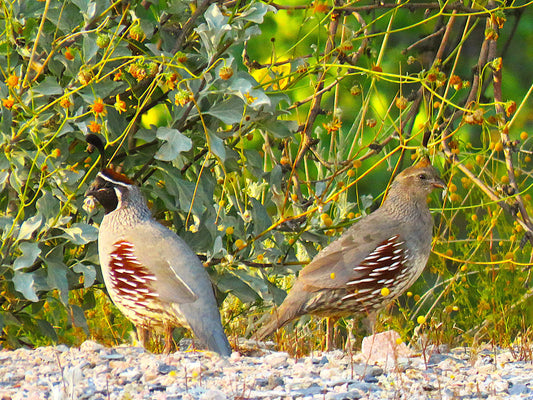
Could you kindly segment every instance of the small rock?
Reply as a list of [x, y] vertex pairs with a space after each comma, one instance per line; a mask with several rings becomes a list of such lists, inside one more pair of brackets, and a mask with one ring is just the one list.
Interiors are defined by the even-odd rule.
[[364, 396], [358, 391], [349, 391], [351, 392], [341, 393], [330, 393], [326, 394], [325, 399], [328, 400], [345, 400], [360, 399]]
[[274, 368], [276, 368], [283, 367], [287, 365], [288, 354], [283, 352], [281, 353], [273, 353], [268, 355], [264, 357], [264, 362], [268, 365]]
[[171, 372], [171, 371], [175, 371], [178, 369], [174, 366], [163, 363], [158, 365], [158, 372], [161, 374], [167, 374]]
[[163, 385], [159, 383], [153, 383], [155, 384], [150, 384], [148, 388], [150, 392], [162, 392], [166, 391], [166, 387]]
[[69, 348], [65, 345], [62, 344], [55, 346], [55, 350], [61, 353], [68, 352], [69, 350]]
[[348, 390], [350, 391], [355, 390], [359, 390], [365, 393], [375, 392], [383, 390], [382, 389], [382, 388], [374, 384], [365, 382], [357, 381], [353, 382], [348, 385]]
[[309, 387], [302, 389], [296, 390], [299, 395], [304, 397], [317, 395], [319, 394], [323, 394], [323, 392], [324, 388], [315, 383]]
[[372, 375], [367, 375], [364, 377], [364, 381], [367, 383], [377, 383], [378, 381], [377, 377], [376, 377]]
[[206, 391], [206, 392], [200, 396], [200, 400], [225, 400], [227, 399], [226, 395], [222, 392], [218, 390], [212, 390], [214, 389]]
[[88, 352], [99, 351], [106, 348], [104, 346], [96, 342], [89, 340], [87, 340], [81, 344], [79, 348], [80, 348], [80, 351]]
[[508, 391], [510, 395], [519, 395], [528, 394], [532, 392], [533, 391], [524, 384], [519, 383], [517, 384], [513, 384], [509, 387]]
[[330, 380], [337, 379], [342, 375], [340, 370], [337, 368], [324, 368], [320, 370], [319, 376], [324, 380]]
[[362, 347], [361, 351], [364, 358], [368, 363], [373, 363], [379, 361], [396, 360], [400, 357], [408, 357], [412, 355], [412, 351], [402, 342], [399, 334], [394, 331], [387, 331], [363, 338]]
[[254, 386], [261, 387], [266, 387], [268, 385], [269, 381], [268, 379], [264, 378], [259, 378], [255, 380]]
[[423, 384], [422, 387], [424, 391], [433, 391], [437, 389], [436, 387], [429, 383], [425, 384]]
[[320, 358], [314, 358], [312, 359], [312, 363], [316, 365], [324, 365], [328, 363], [329, 362], [328, 358], [324, 355], [323, 357], [319, 359]]
[[268, 382], [267, 387], [269, 389], [273, 389], [277, 387], [282, 386], [284, 385], [284, 381], [281, 377], [272, 375], [268, 378]]
[[119, 376], [129, 382], [136, 382], [140, 380], [142, 376], [142, 372], [140, 371], [136, 368], [129, 368], [119, 373], [118, 376]]
[[107, 354], [101, 354], [101, 358], [108, 360], [120, 361], [125, 360], [125, 356], [122, 354], [118, 353], [114, 350]]

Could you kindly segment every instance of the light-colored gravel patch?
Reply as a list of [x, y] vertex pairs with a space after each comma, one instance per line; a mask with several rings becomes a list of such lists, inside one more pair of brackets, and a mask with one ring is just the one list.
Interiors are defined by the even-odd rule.
[[516, 360], [511, 351], [480, 350], [475, 355], [467, 348], [454, 349], [443, 354], [437, 353], [401, 358], [393, 362], [368, 365], [363, 362], [361, 354], [352, 356], [340, 351], [322, 353], [298, 359], [291, 358], [285, 353], [259, 349], [254, 356], [243, 356], [235, 351], [229, 359], [222, 359], [212, 353], [192, 352], [178, 352], [168, 355], [155, 355], [135, 347], [106, 348], [96, 343], [88, 341], [78, 348], [68, 348], [62, 345], [31, 350], [0, 351], [0, 400], [37, 399], [102, 399], [164, 399], [168, 400], [187, 399], [217, 400], [230, 399], [324, 399], [328, 400], [365, 399], [533, 399], [533, 362]]

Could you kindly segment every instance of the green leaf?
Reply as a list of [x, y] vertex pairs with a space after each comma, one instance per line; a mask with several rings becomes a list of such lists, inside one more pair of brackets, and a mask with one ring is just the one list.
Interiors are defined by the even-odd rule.
[[89, 290], [84, 294], [83, 299], [82, 306], [83, 310], [88, 310], [93, 309], [96, 305], [96, 301], [93, 290]]
[[7, 326], [12, 325], [17, 327], [21, 327], [22, 326], [21, 321], [20, 321], [14, 316], [12, 312], [4, 311], [0, 309], [0, 331], [2, 330], [4, 326]]
[[221, 236], [217, 236], [215, 239], [213, 246], [212, 255], [212, 257], [215, 257], [221, 254], [223, 254], [224, 250], [224, 248]]
[[229, 98], [229, 99], [217, 104], [209, 109], [205, 113], [214, 117], [220, 120], [225, 124], [232, 125], [236, 123], [240, 123], [244, 115], [244, 102], [238, 97], [233, 96]]
[[[281, 305], [287, 295], [287, 292], [279, 288], [275, 285], [265, 278], [265, 281], [267, 285], [269, 293], [270, 293], [272, 297], [272, 301], [277, 305]], [[265, 301], [267, 299], [263, 296], [262, 296]]]
[[53, 196], [49, 191], [44, 191], [42, 196], [38, 200], [36, 205], [39, 212], [45, 219], [45, 223], [47, 223], [51, 220], [55, 218], [58, 214], [60, 210], [60, 205], [58, 199]]
[[107, 121], [107, 127], [110, 132], [117, 136], [118, 136], [127, 129], [127, 122], [124, 116], [118, 113], [115, 109], [111, 107], [107, 107], [108, 116]]
[[260, 298], [260, 297], [257, 293], [249, 284], [245, 282], [238, 276], [232, 271], [227, 271], [222, 275], [220, 275], [216, 281], [216, 287], [223, 292], [229, 292], [239, 298], [242, 302], [247, 303], [254, 302]]
[[19, 292], [27, 299], [34, 302], [39, 301], [39, 299], [36, 293], [36, 285], [33, 273], [25, 273], [20, 271], [16, 271], [13, 278], [13, 283], [15, 287], [15, 290]]
[[265, 94], [263, 90], [253, 88], [256, 83], [250, 80], [242, 78], [238, 78], [233, 80], [228, 90], [231, 93], [233, 93], [239, 97], [250, 107], [255, 109], [266, 106], [270, 106], [271, 104], [269, 97]]
[[251, 210], [252, 219], [254, 226], [254, 235], [258, 235], [263, 232], [267, 229], [272, 225], [272, 221], [265, 208], [259, 201], [254, 198], [251, 198], [252, 207]]
[[2, 107], [2, 118], [0, 128], [3, 132], [11, 132], [12, 126], [13, 116], [11, 110], [5, 107]]
[[98, 49], [99, 49], [96, 43], [96, 39], [92, 36], [86, 35], [84, 35], [83, 40], [83, 47], [82, 45], [83, 52], [83, 57], [86, 63], [90, 61], [97, 53]]
[[155, 158], [164, 161], [171, 161], [177, 158], [180, 153], [191, 149], [192, 145], [191, 139], [182, 134], [176, 129], [165, 127], [159, 127], [156, 134], [158, 139], [165, 141], [165, 142], [156, 153]]
[[275, 137], [280, 138], [284, 138], [292, 136], [296, 131], [298, 127], [297, 121], [285, 121], [273, 120], [272, 119], [262, 123], [258, 123], [258, 127], [259, 127], [263, 130], [268, 133], [272, 133]]
[[73, 321], [74, 325], [83, 329], [86, 334], [89, 334], [89, 330], [83, 309], [80, 307], [76, 305], [72, 304], [70, 304], [70, 308], [72, 313]]
[[41, 215], [37, 214], [29, 218], [21, 225], [17, 240], [26, 240], [30, 239], [32, 235], [36, 230], [40, 228], [43, 219]]
[[60, 95], [63, 94], [63, 89], [61, 86], [53, 76], [46, 76], [46, 78], [36, 86], [33, 87], [33, 92], [37, 94], [48, 96]]
[[50, 289], [58, 289], [62, 303], [67, 306], [68, 302], [68, 281], [67, 277], [68, 267], [63, 263], [64, 253], [64, 244], [55, 247], [45, 256], [44, 261], [47, 267], [47, 273], [46, 282]]
[[35, 321], [37, 324], [39, 328], [40, 333], [49, 338], [53, 341], [56, 342], [58, 341], [57, 333], [56, 332], [52, 325], [47, 321], [42, 319], [36, 319]]
[[247, 10], [240, 14], [237, 18], [252, 22], [258, 24], [263, 23], [264, 17], [267, 12], [274, 12], [278, 11], [272, 6], [262, 3], [257, 2], [249, 6]]
[[92, 286], [96, 279], [96, 269], [91, 265], [87, 265], [80, 262], [77, 262], [72, 268], [74, 272], [78, 273], [83, 274], [84, 278], [84, 287], [87, 288], [91, 286]]
[[31, 266], [35, 261], [40, 254], [41, 250], [38, 245], [38, 243], [32, 242], [22, 242], [19, 246], [20, 250], [22, 251], [23, 255], [14, 260], [13, 269], [17, 270]]
[[196, 186], [194, 182], [191, 182], [180, 179], [176, 179], [176, 184], [178, 191], [178, 198], [181, 210], [188, 211], [190, 208], [192, 202], [192, 209], [195, 215], [202, 215], [205, 210], [204, 201], [206, 200], [201, 198], [201, 192], [195, 191]]
[[272, 187], [276, 188], [275, 190], [279, 192], [281, 191], [282, 183], [282, 179], [283, 173], [280, 165], [276, 164], [274, 168], [272, 170], [270, 174], [270, 182], [269, 182]]
[[4, 235], [8, 234], [10, 229], [14, 222], [13, 218], [11, 217], [0, 216], [0, 232], [2, 233], [1, 237], [5, 239]]
[[98, 229], [95, 227], [86, 223], [74, 223], [70, 228], [63, 228], [64, 234], [60, 236], [67, 239], [71, 242], [76, 245], [83, 245], [90, 242], [95, 241], [98, 237]]
[[5, 170], [1, 171], [0, 172], [0, 191], [1, 193], [4, 189], [8, 181], [9, 176], [9, 172]]
[[215, 133], [210, 130], [208, 130], [207, 135], [208, 133], [209, 143], [209, 150], [223, 162], [225, 161], [226, 157], [226, 149], [224, 145], [224, 141]]
[[231, 26], [227, 24], [228, 18], [223, 15], [216, 4], [212, 4], [203, 15], [206, 21], [207, 22], [198, 26], [195, 30], [197, 32], [201, 39], [207, 54], [211, 57], [215, 54], [221, 41], [225, 34], [231, 31]]

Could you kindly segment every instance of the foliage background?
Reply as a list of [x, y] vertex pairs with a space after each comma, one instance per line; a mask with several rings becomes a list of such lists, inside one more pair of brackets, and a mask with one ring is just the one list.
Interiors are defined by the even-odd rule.
[[[139, 1], [75, 0], [70, 2], [17, 0], [0, 5], [0, 97], [2, 101], [0, 145], [4, 155], [0, 158], [0, 338], [7, 347], [61, 342], [74, 345], [90, 337], [111, 344], [127, 341], [131, 326], [114, 308], [105, 295], [97, 259], [97, 226], [103, 211], [90, 217], [83, 208], [84, 193], [98, 169], [98, 156], [87, 154], [84, 136], [92, 130], [105, 136], [113, 164], [141, 183], [156, 218], [171, 226], [201, 255], [217, 288], [227, 332], [234, 337], [247, 335], [260, 315], [281, 302], [297, 271], [345, 227], [378, 206], [393, 175], [427, 153], [449, 183], [444, 197], [431, 199], [436, 221], [434, 248], [427, 270], [412, 289], [381, 315], [378, 328], [393, 327], [406, 338], [428, 338], [431, 342], [470, 345], [488, 341], [506, 346], [531, 337], [532, 310], [530, 265], [532, 236], [530, 106], [532, 52], [524, 45], [533, 39], [532, 10], [527, 1], [454, 3], [448, 2], [286, 1], [275, 3], [256, 1]], [[275, 337], [295, 354], [323, 347], [322, 321], [305, 317]], [[335, 338], [341, 345], [346, 337], [346, 321], [340, 321]]]

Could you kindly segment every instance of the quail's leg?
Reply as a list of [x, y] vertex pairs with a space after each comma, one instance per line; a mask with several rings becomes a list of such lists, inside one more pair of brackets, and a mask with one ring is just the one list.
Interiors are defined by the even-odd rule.
[[327, 327], [326, 336], [326, 351], [330, 351], [333, 350], [334, 329], [334, 326], [338, 319], [337, 317], [327, 317], [326, 320]]
[[347, 331], [347, 337], [345, 345], [345, 352], [349, 352], [353, 351], [355, 343], [355, 339], [354, 332], [356, 319], [352, 318], [347, 321], [346, 327]]
[[377, 319], [377, 313], [375, 312], [370, 312], [363, 320], [363, 325], [369, 336], [370, 335], [374, 335], [375, 333], [375, 327]]
[[136, 328], [138, 340], [145, 349], [147, 348], [148, 342], [149, 337], [148, 330], [145, 328], [139, 325], [137, 326], [136, 324]]
[[165, 326], [164, 337], [165, 342], [165, 346], [163, 352], [165, 354], [169, 354], [172, 348], [173, 339], [172, 334], [174, 327], [172, 326]]

